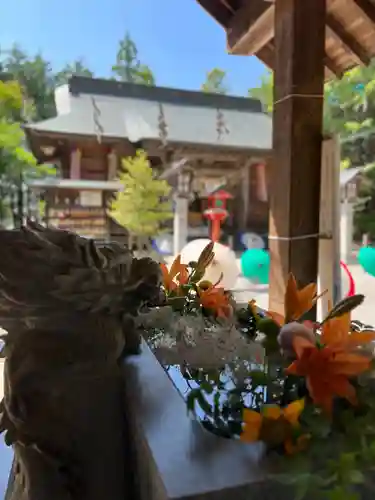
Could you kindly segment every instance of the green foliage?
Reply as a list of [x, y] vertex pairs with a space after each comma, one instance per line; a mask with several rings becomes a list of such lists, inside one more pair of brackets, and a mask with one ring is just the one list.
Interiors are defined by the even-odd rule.
[[[358, 67], [349, 71], [340, 79], [335, 79], [325, 84], [324, 95], [324, 126], [325, 132], [339, 134], [341, 142], [341, 155], [342, 159], [341, 168], [346, 168], [366, 165], [372, 163], [375, 153], [375, 124], [374, 120], [375, 112], [375, 60], [367, 67]], [[359, 195], [362, 200], [359, 204], [355, 217], [355, 228], [356, 236], [360, 237], [363, 232], [369, 233], [371, 238], [375, 238], [375, 177], [367, 171], [365, 175], [365, 187], [360, 190]], [[263, 77], [259, 88], [249, 89], [249, 95], [261, 100], [267, 112], [271, 112], [273, 105], [273, 74], [269, 72]]]
[[[295, 494], [288, 497], [292, 500], [301, 500], [309, 498], [325, 500], [361, 500], [360, 489], [371, 491], [373, 487], [371, 481], [373, 466], [375, 458], [375, 399], [373, 389], [365, 380], [357, 390], [359, 404], [357, 408], [350, 407], [342, 400], [337, 399], [337, 405], [333, 420], [311, 404], [307, 404], [300, 418], [299, 435], [310, 435], [307, 448], [294, 455], [286, 455], [277, 448], [269, 451], [269, 460], [273, 472], [269, 476], [270, 480], [292, 488]], [[280, 404], [280, 398], [295, 398], [294, 390], [299, 381], [299, 377], [288, 377], [276, 376], [261, 370], [251, 370], [243, 383], [236, 382], [234, 388], [226, 383], [230, 373], [228, 369], [210, 371], [185, 367], [182, 375], [189, 388], [186, 401], [188, 411], [205, 416], [200, 420], [206, 428], [217, 435], [228, 438], [235, 438], [241, 434], [242, 412], [251, 397], [253, 409], [261, 408], [264, 403]], [[282, 387], [282, 391], [277, 398], [269, 400], [269, 394], [276, 394]]]
[[261, 83], [259, 87], [255, 88], [249, 89], [248, 93], [250, 97], [260, 100], [262, 103], [266, 112], [271, 113], [273, 109], [273, 73], [269, 70], [261, 79]]
[[24, 136], [20, 122], [15, 120], [19, 119], [23, 101], [21, 88], [17, 82], [13, 81], [4, 82], [0, 81], [0, 172], [1, 192], [0, 207], [1, 221], [9, 214], [9, 210], [7, 194], [9, 188], [11, 189], [15, 182], [19, 182], [23, 171], [36, 168], [36, 161], [32, 154], [25, 150], [23, 146], [24, 142]]
[[155, 86], [155, 78], [150, 68], [147, 66], [141, 63], [138, 57], [138, 50], [136, 45], [128, 33], [126, 33], [124, 39], [119, 42], [119, 47], [116, 58], [116, 63], [112, 68], [112, 72], [115, 78], [125, 82], [143, 84], [151, 86]]
[[226, 72], [218, 68], [215, 68], [207, 73], [205, 82], [202, 84], [201, 89], [203, 92], [207, 93], [228, 94], [229, 89], [226, 83], [227, 75], [226, 77]]
[[375, 164], [370, 164], [364, 169], [363, 178], [359, 192], [359, 198], [354, 215], [354, 223], [356, 232], [355, 236], [360, 239], [362, 234], [367, 233], [371, 240], [375, 240]]
[[21, 126], [19, 122], [14, 121], [14, 117], [18, 115], [22, 106], [22, 94], [21, 89], [18, 83], [13, 81], [5, 82], [0, 82], [0, 173], [4, 176], [12, 176], [11, 165], [19, 166], [20, 164], [26, 167], [35, 166], [36, 164], [34, 157], [23, 148], [24, 135]]
[[290, 457], [274, 457], [274, 465], [278, 472], [272, 476], [272, 479], [283, 484], [293, 486], [296, 494], [293, 500], [301, 500], [306, 497], [327, 500], [360, 500], [361, 496], [359, 489], [370, 492], [373, 488], [371, 478], [375, 456], [375, 429], [374, 425], [375, 409], [375, 400], [373, 390], [370, 386], [366, 388], [362, 387], [357, 390], [361, 404], [355, 412], [351, 409], [342, 409], [335, 417], [333, 422], [322, 413], [318, 413], [311, 407], [307, 406], [301, 418], [302, 426], [310, 435], [310, 443], [308, 449], [301, 454]]
[[68, 64], [55, 74], [52, 70], [50, 62], [45, 60], [41, 53], [31, 56], [15, 44], [8, 50], [0, 50], [0, 64], [1, 70], [12, 77], [21, 86], [23, 101], [20, 111], [20, 120], [33, 121], [39, 121], [53, 117], [56, 113], [54, 98], [54, 90], [56, 86], [66, 83], [70, 76], [74, 75], [85, 76], [93, 76], [93, 74], [85, 65], [82, 59], [78, 59], [71, 64]]
[[159, 180], [154, 177], [153, 171], [151, 166], [144, 151], [138, 150], [135, 157], [130, 157], [123, 160], [122, 165], [123, 170], [118, 177], [123, 186], [123, 191], [118, 192], [110, 205], [108, 213], [116, 222], [130, 231], [133, 235], [155, 237], [162, 229], [162, 224], [173, 217], [171, 206], [171, 201], [165, 199], [170, 195], [171, 188], [165, 180]]
[[[374, 125], [372, 116], [375, 109], [375, 63], [373, 63], [367, 68], [356, 68], [347, 72], [341, 79], [335, 79], [329, 82], [325, 85], [324, 114], [324, 127], [327, 133], [338, 133], [343, 138], [350, 137], [356, 134], [373, 129]], [[273, 108], [273, 73], [269, 71], [262, 77], [260, 87], [249, 89], [249, 95], [260, 100], [263, 104], [267, 112], [271, 112]]]
[[83, 60], [79, 59], [70, 64], [68, 64], [61, 70], [55, 75], [54, 81], [56, 86], [62, 85], [68, 82], [69, 78], [73, 76], [78, 76], [89, 77], [93, 78], [94, 76], [93, 72], [87, 68]]
[[340, 169], [343, 170], [351, 167], [351, 162], [349, 158], [345, 158], [340, 161]]
[[10, 50], [4, 50], [0, 51], [0, 59], [3, 70], [10, 75], [20, 84], [24, 99], [24, 109], [21, 110], [24, 117], [30, 120], [41, 120], [49, 118], [55, 115], [54, 90], [54, 77], [52, 72], [50, 63], [43, 58], [41, 54], [37, 54], [31, 57], [15, 44]]

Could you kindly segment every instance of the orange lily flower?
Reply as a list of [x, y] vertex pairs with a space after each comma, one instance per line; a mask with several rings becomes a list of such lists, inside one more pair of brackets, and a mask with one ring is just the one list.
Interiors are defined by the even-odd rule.
[[163, 286], [168, 293], [177, 289], [179, 285], [187, 284], [189, 276], [187, 266], [181, 263], [181, 257], [179, 254], [175, 259], [171, 266], [170, 271], [165, 264], [160, 264], [161, 269], [163, 277]]
[[301, 316], [307, 312], [313, 307], [317, 300], [317, 288], [316, 284], [312, 283], [299, 290], [294, 276], [290, 273], [288, 280], [284, 300], [284, 316], [275, 312], [268, 312], [267, 314], [277, 323], [281, 326], [292, 321], [298, 320]]
[[284, 408], [274, 405], [264, 405], [261, 413], [246, 408], [243, 413], [244, 428], [240, 437], [241, 441], [248, 442], [264, 441], [267, 445], [275, 447], [284, 444], [285, 451], [289, 454], [295, 453], [303, 449], [308, 439], [306, 434], [298, 437], [296, 441], [293, 440], [293, 435], [296, 429], [300, 428], [299, 418], [304, 408], [305, 404], [304, 399], [295, 401]]
[[346, 398], [352, 405], [357, 405], [356, 391], [348, 379], [359, 375], [371, 368], [371, 359], [365, 356], [354, 353], [347, 349], [347, 344], [335, 344], [323, 346], [319, 346], [308, 340], [297, 335], [292, 342], [297, 359], [286, 369], [286, 373], [305, 377], [308, 391], [314, 403], [321, 407], [330, 415], [332, 411], [334, 397]]
[[[201, 304], [203, 308], [213, 310], [218, 317], [226, 318], [231, 316], [233, 309], [230, 303], [229, 297], [223, 288], [219, 288], [212, 284], [207, 282], [202, 282], [198, 289], [198, 294]], [[200, 286], [204, 284], [204, 287]]]
[[323, 323], [320, 340], [321, 344], [331, 346], [341, 346], [346, 348], [349, 350], [353, 350], [358, 347], [368, 344], [375, 340], [375, 332], [366, 330], [358, 332], [353, 332], [351, 326], [351, 317], [349, 312], [339, 317], [335, 317]]

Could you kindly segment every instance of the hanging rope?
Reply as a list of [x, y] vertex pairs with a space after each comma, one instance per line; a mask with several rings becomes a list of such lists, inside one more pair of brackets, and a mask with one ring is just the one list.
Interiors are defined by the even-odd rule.
[[225, 118], [223, 113], [218, 107], [217, 109], [216, 122], [217, 138], [219, 142], [223, 137], [225, 133], [227, 135], [229, 134], [229, 130], [226, 125]]
[[165, 117], [163, 105], [160, 103], [158, 104], [159, 108], [158, 124], [159, 130], [159, 137], [163, 147], [167, 147], [168, 130], [168, 126]]
[[93, 108], [93, 114], [94, 128], [98, 143], [102, 143], [102, 136], [104, 133], [104, 129], [100, 121], [101, 116], [101, 112], [98, 106], [94, 97], [91, 97], [91, 100]]

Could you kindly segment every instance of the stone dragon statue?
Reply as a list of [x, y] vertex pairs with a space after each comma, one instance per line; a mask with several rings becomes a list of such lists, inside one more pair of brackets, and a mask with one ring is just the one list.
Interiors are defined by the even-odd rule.
[[159, 264], [147, 258], [135, 259], [129, 250], [116, 244], [99, 244], [69, 232], [28, 223], [27, 227], [10, 231], [0, 230], [0, 326], [8, 332], [4, 337], [4, 397], [1, 403], [1, 420], [0, 431], [5, 433], [5, 442], [14, 447], [13, 483], [8, 489], [7, 500], [121, 500], [134, 497], [130, 492], [128, 442], [123, 397], [124, 386], [120, 361], [125, 353], [138, 351], [141, 339], [136, 330], [134, 319], [142, 305], [159, 301], [160, 279]]

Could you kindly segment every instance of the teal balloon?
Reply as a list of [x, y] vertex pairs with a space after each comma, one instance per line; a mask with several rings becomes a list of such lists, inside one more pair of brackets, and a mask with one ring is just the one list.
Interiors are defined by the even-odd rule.
[[359, 252], [358, 255], [358, 259], [359, 263], [362, 267], [365, 272], [375, 277], [375, 248], [371, 247], [362, 247]]
[[255, 281], [261, 284], [269, 284], [270, 257], [267, 251], [260, 249], [249, 249], [243, 253], [241, 257], [241, 268], [243, 276], [253, 281]]

